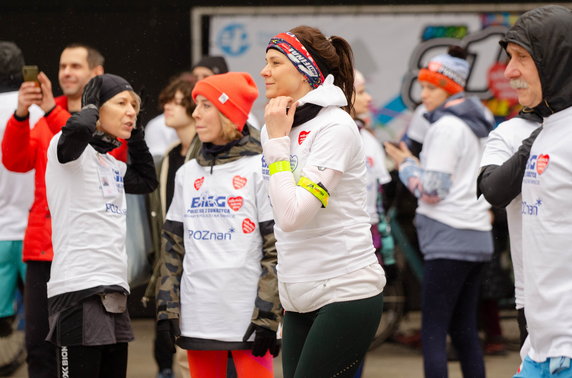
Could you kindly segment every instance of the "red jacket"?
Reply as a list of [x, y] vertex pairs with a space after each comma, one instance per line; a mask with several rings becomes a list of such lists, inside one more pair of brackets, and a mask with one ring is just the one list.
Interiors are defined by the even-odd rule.
[[[46, 197], [45, 174], [47, 162], [47, 149], [52, 138], [66, 123], [71, 114], [67, 110], [67, 96], [56, 97], [56, 106], [47, 116], [40, 118], [34, 127], [30, 131], [29, 120], [19, 121], [12, 115], [7, 124], [2, 142], [2, 163], [9, 170], [15, 172], [27, 172], [35, 168], [35, 184], [34, 201], [29, 216], [23, 244], [23, 261], [52, 261], [53, 253], [51, 238], [51, 218]], [[118, 158], [127, 156], [124, 142], [122, 146], [111, 153]]]

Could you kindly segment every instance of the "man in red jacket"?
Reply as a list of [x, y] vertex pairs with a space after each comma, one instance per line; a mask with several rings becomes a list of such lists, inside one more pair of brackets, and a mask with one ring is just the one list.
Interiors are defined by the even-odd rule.
[[[17, 110], [7, 123], [2, 143], [2, 162], [8, 170], [16, 172], [26, 172], [35, 169], [35, 182], [34, 201], [30, 211], [23, 246], [23, 258], [27, 265], [27, 271], [25, 287], [25, 331], [27, 354], [28, 373], [30, 378], [45, 377], [57, 377], [55, 349], [51, 344], [45, 341], [48, 331], [47, 295], [46, 286], [50, 276], [50, 270], [53, 254], [51, 238], [51, 219], [46, 199], [45, 174], [47, 159], [47, 148], [52, 137], [62, 129], [71, 113], [81, 110], [81, 98], [84, 87], [91, 78], [104, 72], [103, 66], [104, 58], [97, 50], [82, 44], [67, 45], [61, 54], [59, 66], [59, 83], [64, 95], [54, 99], [50, 80], [43, 72], [38, 75], [39, 86], [34, 82], [24, 82], [19, 89]], [[30, 130], [29, 107], [34, 104], [38, 106], [46, 113]], [[127, 154], [124, 148], [121, 154]]]

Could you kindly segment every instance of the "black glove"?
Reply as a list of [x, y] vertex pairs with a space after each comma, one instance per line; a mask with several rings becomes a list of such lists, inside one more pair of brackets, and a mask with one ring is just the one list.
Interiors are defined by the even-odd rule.
[[171, 353], [175, 353], [175, 339], [181, 335], [179, 324], [179, 319], [164, 319], [158, 321], [156, 329], [156, 337], [159, 342], [164, 345], [168, 347], [168, 349]]
[[129, 139], [127, 139], [128, 144], [131, 145], [139, 142], [144, 141], [144, 132], [142, 127], [138, 126], [136, 128], [132, 129], [131, 135]]
[[100, 103], [100, 92], [103, 81], [102, 76], [95, 76], [85, 86], [83, 91], [81, 104], [83, 108], [89, 105], [94, 105], [96, 109], [99, 109]]
[[280, 349], [280, 345], [276, 338], [276, 332], [261, 326], [251, 323], [248, 328], [243, 338], [243, 342], [247, 342], [251, 335], [255, 332], [254, 343], [252, 349], [252, 354], [258, 357], [262, 357], [269, 351], [274, 357], [278, 356]]

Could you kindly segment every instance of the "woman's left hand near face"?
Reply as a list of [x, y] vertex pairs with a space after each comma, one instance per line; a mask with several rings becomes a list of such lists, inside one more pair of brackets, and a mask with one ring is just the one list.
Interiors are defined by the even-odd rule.
[[292, 98], [287, 96], [280, 96], [271, 99], [266, 106], [264, 115], [267, 131], [270, 138], [277, 138], [289, 135], [289, 133], [292, 127], [294, 115], [296, 110], [297, 102], [294, 102]]

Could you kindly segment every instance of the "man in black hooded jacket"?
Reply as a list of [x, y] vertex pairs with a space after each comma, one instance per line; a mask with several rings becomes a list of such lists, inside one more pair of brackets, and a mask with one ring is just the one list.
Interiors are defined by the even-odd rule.
[[572, 156], [570, 128], [572, 121], [572, 10], [561, 6], [549, 5], [532, 10], [522, 15], [501, 41], [510, 58], [505, 74], [517, 92], [520, 104], [524, 106], [523, 112], [543, 125], [542, 131], [525, 141], [519, 150], [501, 166], [484, 166], [479, 179], [479, 189], [491, 203], [504, 206], [522, 192], [521, 210], [523, 223], [523, 266], [525, 309], [528, 326], [530, 347], [520, 372], [515, 377], [540, 377], [542, 370], [564, 377], [572, 377], [570, 362], [572, 355], [572, 317], [568, 316], [572, 310], [572, 268], [570, 250], [572, 235], [569, 228], [572, 223]]

